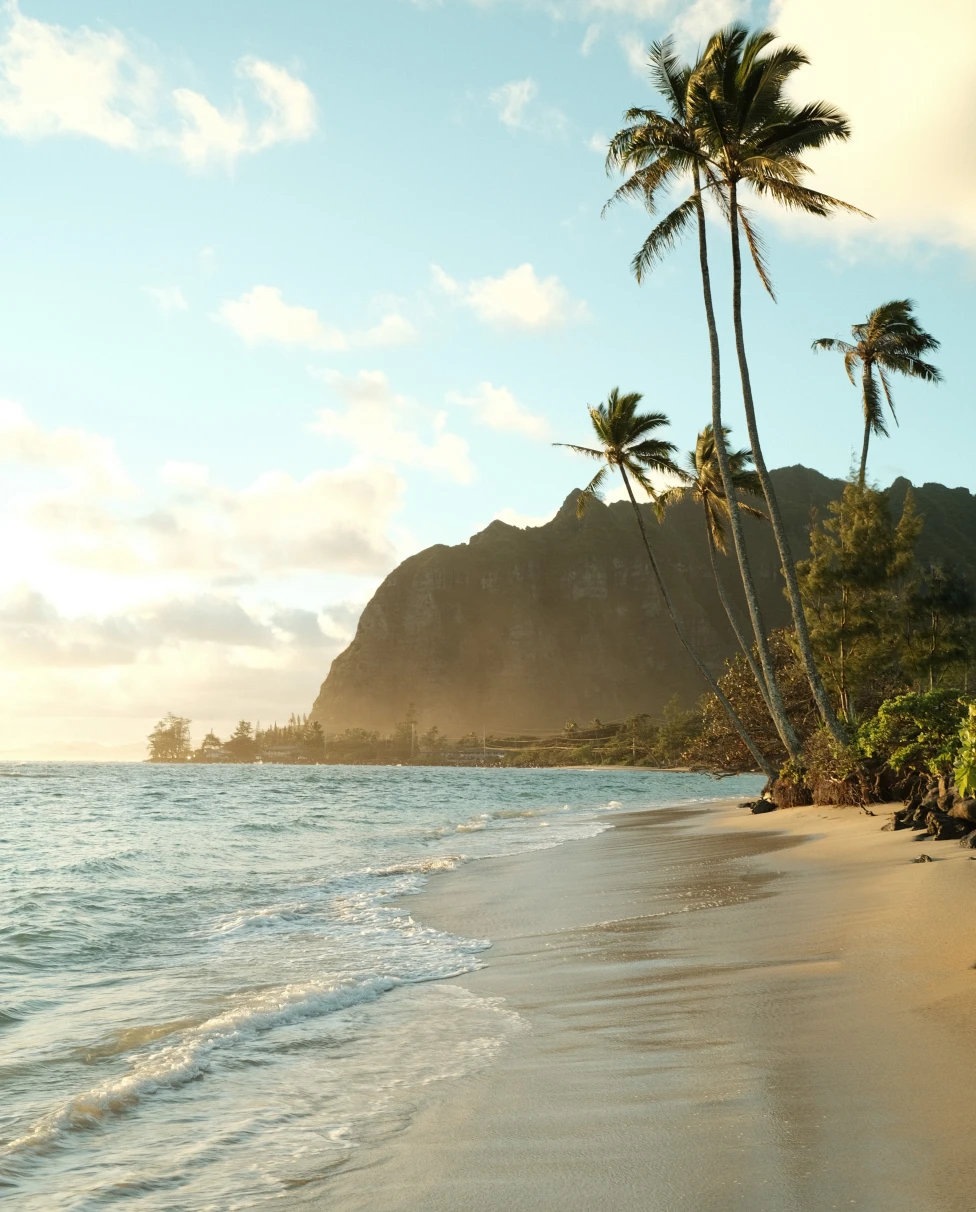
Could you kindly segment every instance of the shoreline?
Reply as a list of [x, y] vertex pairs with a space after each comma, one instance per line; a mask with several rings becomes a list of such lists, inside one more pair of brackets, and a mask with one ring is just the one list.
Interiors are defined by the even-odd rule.
[[[439, 1087], [399, 1135], [352, 1159], [323, 1184], [305, 1190], [302, 1207], [543, 1212], [594, 1208], [755, 1212], [810, 1212], [852, 1205], [883, 1212], [967, 1212], [972, 1206], [969, 1120], [976, 1081], [976, 865], [953, 842], [914, 844], [912, 832], [881, 832], [882, 819], [847, 808], [808, 807], [753, 816], [729, 800], [622, 814], [600, 835], [545, 850], [479, 861], [435, 876], [409, 907], [426, 926], [493, 940], [483, 968], [452, 982], [518, 1012], [526, 1025], [484, 1072]], [[922, 850], [936, 861], [912, 863]]]

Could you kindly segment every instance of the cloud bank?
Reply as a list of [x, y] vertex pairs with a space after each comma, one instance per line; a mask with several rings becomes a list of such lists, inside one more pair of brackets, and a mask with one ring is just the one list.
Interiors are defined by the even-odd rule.
[[281, 67], [249, 55], [239, 60], [234, 69], [243, 91], [232, 105], [221, 110], [202, 93], [183, 87], [171, 88], [164, 83], [157, 69], [142, 61], [124, 35], [116, 29], [101, 31], [82, 26], [71, 29], [24, 15], [16, 0], [7, 0], [0, 9], [0, 131], [9, 136], [28, 140], [60, 136], [83, 136], [128, 151], [167, 149], [190, 167], [201, 168], [215, 162], [231, 165], [240, 157], [260, 152], [277, 144], [307, 140], [316, 129], [316, 104], [308, 85]]

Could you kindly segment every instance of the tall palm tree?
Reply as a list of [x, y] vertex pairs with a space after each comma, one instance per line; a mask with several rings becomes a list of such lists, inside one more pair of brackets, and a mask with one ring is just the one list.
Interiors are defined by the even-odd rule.
[[844, 366], [851, 384], [855, 384], [854, 371], [861, 366], [864, 432], [858, 482], [862, 487], [865, 482], [867, 457], [871, 433], [888, 437], [881, 397], [882, 391], [893, 418], [897, 421], [888, 374], [898, 373], [927, 382], [942, 382], [942, 374], [935, 366], [922, 360], [921, 355], [939, 348], [940, 342], [922, 329], [913, 313], [914, 304], [910, 299], [890, 301], [874, 309], [864, 322], [852, 325], [853, 343], [831, 338], [822, 338], [812, 342], [813, 351], [836, 351], [844, 354]]
[[[712, 427], [708, 424], [698, 436], [694, 451], [688, 452], [686, 468], [681, 470], [682, 482], [655, 494], [654, 503], [660, 518], [667, 508], [681, 500], [691, 499], [702, 507], [709, 558], [718, 595], [743, 654], [757, 683], [760, 693], [769, 708], [765, 679], [727, 593], [718, 566], [718, 554], [727, 554], [726, 523], [730, 521], [732, 512], [720, 473], [717, 445]], [[765, 520], [766, 514], [741, 499], [741, 493], [762, 498], [762, 488], [757, 473], [750, 466], [752, 459], [749, 449], [733, 451], [729, 449], [727, 437], [729, 431], [725, 428], [723, 435], [733, 488], [733, 498], [740, 513]]]
[[607, 477], [618, 469], [635, 515], [651, 570], [678, 638], [727, 714], [733, 726], [766, 776], [775, 778], [775, 770], [760, 751], [712, 674], [697, 652], [681, 622], [649, 541], [642, 514], [633, 490], [632, 480], [649, 494], [654, 492], [647, 473], [654, 470], [675, 474], [678, 469], [673, 459], [675, 444], [650, 436], [653, 432], [668, 423], [664, 413], [639, 413], [640, 393], [621, 394], [616, 387], [609, 394], [606, 402], [588, 410], [598, 444], [596, 448], [564, 443], [555, 444], [600, 461], [602, 465], [579, 496], [576, 515], [582, 516], [588, 504], [599, 497]]
[[[720, 348], [712, 294], [702, 182], [726, 211], [725, 199], [719, 188], [693, 104], [700, 89], [694, 84], [701, 65], [690, 66], [678, 60], [671, 37], [649, 46], [650, 79], [666, 101], [667, 112], [636, 107], [625, 113], [626, 125], [612, 138], [607, 157], [607, 170], [629, 174], [607, 204], [607, 208], [623, 199], [641, 202], [654, 215], [659, 195], [673, 188], [681, 179], [690, 177], [692, 192], [657, 223], [634, 258], [632, 267], [639, 283], [694, 224], [697, 228], [699, 261], [710, 353], [712, 431], [723, 431]], [[763, 621], [739, 514], [733, 511], [729, 521], [749, 615], [762, 670], [763, 696], [786, 751], [793, 757], [799, 756], [800, 744], [785, 707]], [[735, 496], [733, 471], [723, 443], [716, 448], [720, 478], [727, 500]]]
[[736, 22], [713, 34], [703, 53], [701, 65], [690, 81], [691, 107], [700, 126], [702, 143], [707, 150], [710, 178], [727, 205], [731, 235], [733, 324], [748, 435], [777, 545], [801, 657], [820, 714], [836, 741], [845, 746], [849, 739], [829, 699], [814, 656], [798, 584], [795, 565], [777, 498], [762, 452], [743, 332], [740, 227], [746, 238], [754, 264], [767, 291], [774, 297], [761, 237], [739, 196], [745, 186], [758, 196], [812, 215], [825, 218], [841, 210], [861, 214], [855, 207], [802, 184], [809, 170], [800, 157], [807, 152], [850, 137], [848, 118], [824, 101], [797, 106], [788, 97], [785, 89], [793, 73], [809, 61], [802, 51], [791, 45], [773, 46], [777, 35], [765, 28], [752, 33]]

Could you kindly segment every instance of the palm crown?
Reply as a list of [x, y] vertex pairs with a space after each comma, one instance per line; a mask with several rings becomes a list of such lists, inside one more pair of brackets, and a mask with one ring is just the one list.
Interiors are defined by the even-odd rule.
[[647, 474], [653, 470], [681, 475], [673, 459], [676, 448], [673, 443], [647, 436], [669, 422], [663, 413], [642, 413], [637, 410], [642, 398], [641, 393], [622, 393], [614, 387], [605, 402], [588, 409], [592, 426], [599, 443], [599, 448], [563, 443], [555, 443], [591, 458], [601, 460], [603, 465], [581, 493], [577, 505], [577, 515], [581, 517], [590, 501], [600, 498], [605, 479], [614, 468], [619, 468], [625, 479], [630, 476], [651, 496], [654, 490]]
[[700, 173], [707, 161], [699, 144], [694, 115], [688, 108], [689, 86], [693, 70], [674, 55], [672, 38], [651, 44], [649, 55], [651, 79], [667, 103], [668, 113], [634, 106], [625, 112], [625, 121], [630, 124], [616, 133], [610, 143], [606, 161], [607, 170], [631, 174], [612, 195], [604, 210], [621, 200], [639, 200], [653, 214], [656, 209], [658, 194], [690, 173], [694, 178], [694, 192], [656, 225], [633, 260], [632, 265], [637, 280], [641, 281], [653, 264], [670, 250], [694, 218]]
[[[728, 216], [730, 191], [746, 181], [757, 194], [822, 218], [840, 209], [863, 215], [856, 207], [803, 185], [803, 179], [810, 171], [801, 156], [834, 140], [846, 140], [850, 134], [849, 122], [840, 111], [821, 101], [798, 106], [788, 100], [783, 92], [790, 75], [809, 61], [800, 49], [788, 45], [772, 48], [777, 36], [768, 29], [750, 34], [745, 26], [734, 23], [715, 33], [695, 67], [682, 64], [674, 53], [671, 38], [651, 45], [649, 59], [652, 80], [665, 99], [668, 112], [635, 107], [625, 113], [628, 124], [611, 139], [606, 169], [631, 173], [607, 203], [637, 198], [654, 214], [659, 194], [689, 172], [695, 177], [695, 191], [657, 224], [632, 262], [638, 281], [673, 247], [695, 216], [695, 201], [701, 183]], [[757, 270], [767, 290], [773, 293], [760, 236], [747, 212], [736, 207]]]
[[[777, 35], [767, 28], [750, 34], [746, 27], [736, 22], [713, 34], [689, 83], [689, 105], [696, 114], [700, 140], [707, 152], [706, 177], [719, 200], [746, 182], [758, 196], [768, 197], [789, 208], [824, 217], [841, 210], [864, 215], [858, 208], [802, 184], [810, 170], [801, 156], [832, 141], [849, 139], [850, 127], [846, 116], [829, 104], [818, 101], [799, 106], [788, 100], [784, 89], [791, 75], [809, 61], [803, 52], [791, 44], [773, 47]], [[737, 208], [757, 271], [769, 293], [773, 293], [760, 238], [750, 217]]]
[[864, 322], [852, 326], [853, 343], [833, 338], [821, 338], [812, 343], [814, 351], [836, 351], [844, 354], [844, 366], [851, 383], [855, 384], [854, 372], [859, 366], [862, 370], [864, 419], [871, 433], [887, 437], [882, 400], [875, 377], [876, 372], [886, 401], [893, 417], [898, 423], [888, 375], [895, 372], [927, 382], [941, 382], [942, 375], [938, 368], [922, 359], [921, 355], [939, 348], [940, 342], [922, 329], [914, 315], [912, 299], [890, 301], [874, 309]]
[[[673, 503], [689, 497], [703, 506], [709, 538], [716, 548], [724, 554], [726, 550], [725, 521], [729, 518], [730, 508], [721, 477], [713, 428], [708, 424], [697, 437], [695, 449], [687, 455], [687, 470], [680, 471], [683, 483], [656, 494], [655, 504], [661, 511]], [[748, 449], [733, 451], [729, 448], [727, 437], [729, 430], [723, 427], [723, 432], [734, 491], [757, 497], [762, 497], [762, 487], [757, 473], [751, 468], [752, 456]], [[739, 511], [764, 520], [766, 515], [759, 509], [737, 499]]]

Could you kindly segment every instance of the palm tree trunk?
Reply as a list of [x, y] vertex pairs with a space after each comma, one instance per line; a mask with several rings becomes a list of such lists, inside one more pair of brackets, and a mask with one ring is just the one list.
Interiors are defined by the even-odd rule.
[[791, 609], [798, 646], [813, 696], [825, 725], [839, 744], [846, 747], [849, 739], [830, 702], [815, 660], [793, 560], [774, 488], [761, 450], [743, 334], [741, 289], [742, 283], [736, 184], [734, 180], [730, 183], [729, 196], [733, 270], [733, 318], [736, 347], [748, 433], [754, 461], [762, 485], [777, 546]]
[[758, 748], [729, 701], [691, 643], [681, 624], [649, 542], [641, 513], [625, 469], [621, 465], [620, 469], [624, 484], [635, 514], [654, 578], [661, 593], [668, 614], [679, 640], [692, 659], [726, 712], [733, 726], [759, 767], [769, 779], [775, 779], [777, 773]]
[[740, 647], [752, 673], [771, 718], [774, 718], [762, 672], [752, 652], [747, 639], [736, 617], [721, 578], [716, 556], [715, 544], [706, 513], [705, 518], [706, 537], [710, 561], [718, 595]]
[[858, 480], [859, 487], [864, 488], [866, 475], [866, 467], [871, 429], [871, 422], [868, 407], [868, 396], [867, 391], [868, 381], [872, 373], [870, 362], [866, 357], [863, 372], [863, 380], [865, 389], [864, 396], [864, 404], [865, 424]]
[[[800, 755], [800, 743], [787, 714], [760, 610], [750, 561], [744, 538], [741, 515], [734, 505], [736, 498], [729, 461], [724, 439], [721, 403], [721, 383], [720, 352], [711, 287], [704, 208], [700, 190], [700, 176], [697, 165], [694, 170], [695, 197], [699, 238], [699, 256], [710, 351], [712, 422], [716, 453], [726, 499], [730, 504], [730, 521], [734, 545], [747, 605], [762, 668], [761, 689], [775, 727], [789, 755], [796, 758]], [[752, 663], [750, 648], [744, 644], [743, 648]]]

